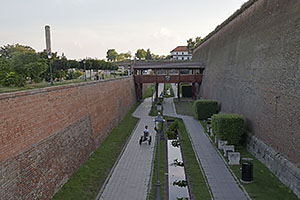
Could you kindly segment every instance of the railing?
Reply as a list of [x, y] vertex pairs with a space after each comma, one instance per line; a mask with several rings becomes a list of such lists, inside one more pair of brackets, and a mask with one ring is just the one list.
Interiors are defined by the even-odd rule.
[[194, 83], [196, 82], [201, 83], [202, 81], [203, 74], [188, 74], [172, 75], [168, 75], [164, 74], [166, 75], [134, 75], [135, 84], [136, 83], [155, 83], [153, 82], [162, 83], [172, 83], [185, 82]]

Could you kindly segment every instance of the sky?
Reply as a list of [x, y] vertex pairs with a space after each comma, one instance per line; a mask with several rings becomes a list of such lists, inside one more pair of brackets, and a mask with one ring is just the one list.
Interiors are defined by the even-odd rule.
[[46, 48], [45, 35], [45, 25], [49, 25], [51, 32], [51, 44], [53, 52], [58, 52], [58, 55], [64, 54], [68, 59], [80, 59], [88, 57], [104, 59], [108, 49], [114, 49], [119, 53], [125, 53], [129, 51], [134, 55], [137, 49], [143, 48], [146, 49], [150, 48], [152, 53], [162, 55], [168, 55], [172, 49], [178, 46], [187, 44], [186, 40], [200, 36], [203, 38], [216, 28], [220, 24], [236, 11], [247, 0], [147, 0], [50, 0], [0, 0], [0, 46], [17, 43], [33, 47], [37, 51], [41, 51]]

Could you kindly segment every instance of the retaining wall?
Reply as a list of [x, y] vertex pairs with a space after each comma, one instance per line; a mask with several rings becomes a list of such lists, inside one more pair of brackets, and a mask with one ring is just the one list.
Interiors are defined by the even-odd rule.
[[[271, 151], [268, 153], [273, 155], [272, 151], [281, 156], [276, 156], [270, 160], [262, 156], [258, 157], [279, 177], [284, 177], [272, 167], [280, 164], [283, 157], [290, 167], [286, 169], [295, 177], [290, 180], [281, 178], [282, 181], [292, 188], [295, 193], [300, 197], [300, 178], [299, 170], [300, 164], [300, 42], [300, 0], [251, 0], [207, 37], [194, 51], [193, 59], [204, 62], [205, 68], [203, 80], [200, 93], [203, 98], [214, 99], [221, 103], [222, 112], [234, 112], [246, 116], [247, 130], [255, 134], [256, 140], [249, 143], [257, 146], [249, 148], [255, 154], [259, 151]], [[258, 143], [262, 143], [271, 148], [265, 148]]]
[[12, 93], [0, 94], [0, 172], [0, 199], [50, 199], [54, 194], [87, 159], [92, 152], [97, 148], [106, 137], [112, 129], [123, 117], [135, 103], [136, 99], [133, 78], [127, 77], [118, 79], [66, 85]]

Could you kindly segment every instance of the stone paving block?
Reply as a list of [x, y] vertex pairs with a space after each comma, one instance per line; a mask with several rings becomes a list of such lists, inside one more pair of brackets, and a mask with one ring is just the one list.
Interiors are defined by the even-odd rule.
[[239, 165], [240, 163], [240, 153], [238, 152], [228, 152], [229, 165]]

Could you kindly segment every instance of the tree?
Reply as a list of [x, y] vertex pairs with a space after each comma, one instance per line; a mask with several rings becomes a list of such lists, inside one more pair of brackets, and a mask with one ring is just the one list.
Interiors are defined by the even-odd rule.
[[12, 58], [13, 54], [16, 52], [28, 52], [35, 53], [35, 50], [32, 48], [28, 46], [17, 44], [13, 45], [9, 45], [9, 44], [7, 45], [2, 46], [4, 47], [0, 47], [0, 57], [8, 59]]
[[200, 44], [202, 40], [201, 37], [196, 37], [194, 41], [191, 37], [188, 41], [187, 39], [187, 48], [189, 52], [191, 52]]
[[80, 66], [79, 62], [75, 60], [68, 60], [68, 66], [70, 69], [74, 68], [72, 69], [76, 68], [79, 68]]
[[109, 49], [107, 52], [107, 56], [106, 57], [108, 61], [115, 61], [117, 59], [118, 55], [118, 53], [114, 50], [116, 49]]
[[138, 49], [135, 55], [139, 60], [143, 58], [145, 58], [146, 54], [146, 51], [143, 49]]
[[124, 53], [125, 60], [126, 59], [130, 59], [132, 56], [130, 51], [126, 52], [128, 53]]
[[152, 60], [152, 55], [150, 49], [148, 48], [146, 52], [145, 59], [148, 60]]
[[27, 77], [29, 77], [32, 81], [36, 82], [40, 82], [42, 80], [41, 79], [40, 75], [47, 70], [48, 65], [46, 60], [41, 58], [38, 54], [30, 51], [18, 51], [14, 53], [13, 54], [11, 59], [12, 65], [12, 71], [16, 73], [19, 78], [17, 86], [24, 86], [26, 82]]

